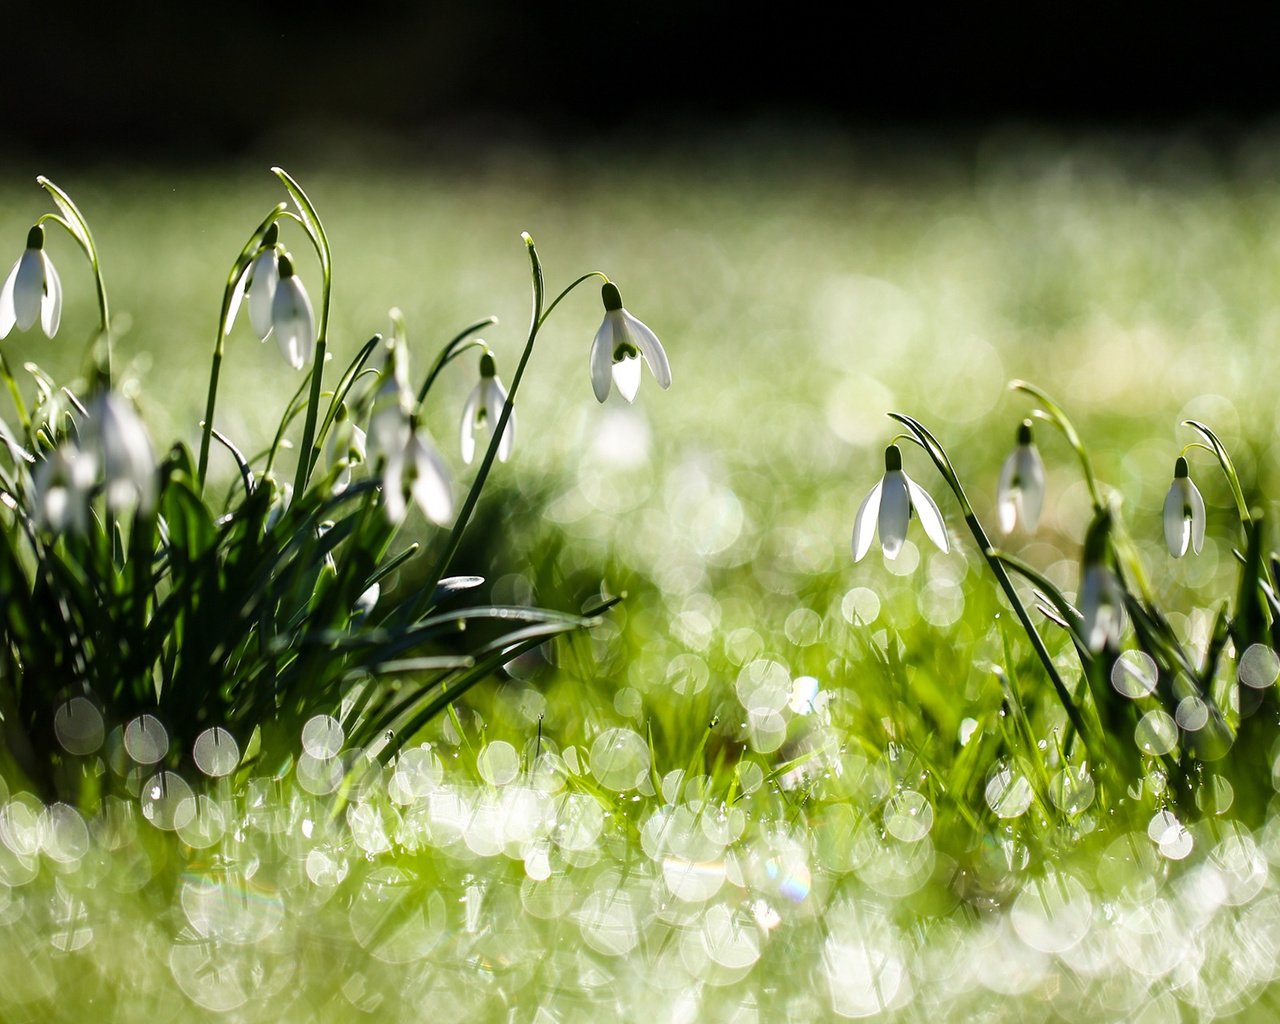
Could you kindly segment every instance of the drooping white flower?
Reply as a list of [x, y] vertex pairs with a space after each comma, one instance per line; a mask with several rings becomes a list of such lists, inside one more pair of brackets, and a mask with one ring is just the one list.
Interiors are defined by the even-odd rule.
[[857, 563], [869, 552], [877, 527], [884, 556], [890, 559], [896, 558], [906, 538], [910, 516], [915, 511], [928, 537], [945, 553], [949, 551], [949, 539], [940, 510], [929, 494], [906, 475], [902, 468], [901, 452], [896, 445], [889, 445], [885, 452], [885, 474], [860, 505], [855, 521], [852, 539], [853, 558]]
[[339, 405], [328, 435], [328, 455], [330, 464], [341, 468], [333, 487], [333, 494], [342, 494], [350, 484], [353, 467], [366, 461], [367, 443], [365, 431], [351, 421], [345, 401]]
[[404, 446], [387, 459], [383, 475], [383, 502], [389, 521], [396, 525], [402, 522], [407, 511], [407, 499], [411, 498], [429, 520], [438, 525], [445, 525], [452, 517], [452, 497], [447, 468], [442, 457], [425, 428], [411, 421]]
[[155, 507], [157, 487], [157, 466], [154, 450], [144, 425], [128, 401], [115, 392], [105, 390], [98, 393], [88, 404], [88, 416], [81, 434], [83, 448], [93, 454], [102, 472], [107, 506], [114, 511], [134, 506], [143, 515]]
[[[291, 259], [286, 253], [278, 258], [279, 279], [271, 303], [271, 325], [283, 356], [295, 369], [300, 369], [312, 359], [315, 341], [315, 327], [312, 305], [305, 289], [295, 274]], [[250, 301], [252, 315], [253, 299], [251, 294]]]
[[1080, 611], [1082, 618], [1082, 628], [1087, 648], [1096, 653], [1108, 646], [1119, 647], [1124, 624], [1123, 595], [1112, 571], [1104, 564], [1094, 564], [1085, 569], [1080, 598]]
[[1111, 521], [1109, 512], [1104, 511], [1095, 517], [1086, 535], [1082, 565], [1082, 579], [1079, 597], [1079, 610], [1081, 617], [1081, 628], [1087, 649], [1096, 653], [1107, 647], [1119, 648], [1124, 626], [1124, 593], [1114, 573], [1107, 563], [1108, 539]]
[[670, 388], [671, 372], [665, 352], [654, 332], [624, 308], [619, 291], [613, 283], [606, 283], [602, 288], [605, 316], [593, 342], [590, 355], [590, 367], [593, 390], [599, 402], [603, 403], [608, 397], [611, 385], [616, 384], [619, 392], [628, 403], [633, 401], [640, 383], [640, 359], [647, 363], [661, 388]]
[[414, 402], [410, 388], [406, 349], [403, 343], [393, 343], [388, 349], [386, 366], [373, 399], [366, 441], [367, 456], [372, 466], [378, 468], [403, 450], [408, 441], [409, 421]]
[[[480, 359], [480, 380], [472, 390], [464, 407], [460, 432], [462, 460], [469, 465], [473, 460], [476, 446], [476, 429], [492, 429], [496, 424], [507, 401], [507, 392], [496, 374], [496, 367], [492, 357], [487, 351]], [[514, 442], [516, 418], [514, 408], [508, 419], [497, 453], [498, 459], [504, 462], [508, 460]]]
[[1195, 554], [1199, 554], [1203, 547], [1206, 524], [1206, 515], [1204, 501], [1198, 489], [1189, 478], [1188, 464], [1185, 458], [1181, 456], [1176, 460], [1174, 478], [1164, 503], [1163, 518], [1165, 537], [1170, 554], [1176, 559], [1185, 555], [1189, 544]]
[[273, 331], [272, 310], [274, 297], [279, 281], [279, 250], [277, 245], [278, 227], [273, 223], [263, 235], [261, 246], [256, 256], [245, 268], [236, 284], [228, 309], [225, 325], [225, 333], [229, 333], [245, 295], [249, 296], [249, 316], [253, 330], [262, 341], [266, 340]]
[[56, 534], [69, 532], [84, 533], [88, 523], [89, 503], [97, 473], [94, 457], [68, 441], [46, 456], [34, 473], [33, 516], [37, 528], [47, 529]]
[[1000, 526], [1003, 533], [1009, 534], [1020, 521], [1024, 530], [1032, 533], [1038, 524], [1043, 504], [1045, 489], [1045, 467], [1034, 441], [1031, 420], [1026, 420], [1019, 427], [1016, 447], [1006, 459], [1002, 467], [997, 490], [997, 507]]
[[52, 262], [43, 250], [44, 230], [37, 224], [30, 229], [26, 249], [11, 270], [0, 291], [0, 338], [7, 337], [16, 325], [22, 332], [31, 329], [38, 317], [46, 337], [53, 338], [60, 324], [62, 293], [60, 279]]

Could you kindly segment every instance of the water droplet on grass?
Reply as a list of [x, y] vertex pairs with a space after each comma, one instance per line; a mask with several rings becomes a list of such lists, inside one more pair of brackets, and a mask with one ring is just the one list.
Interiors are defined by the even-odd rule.
[[598, 737], [592, 745], [589, 758], [592, 773], [600, 785], [615, 792], [625, 792], [638, 786], [650, 767], [650, 756], [647, 744], [637, 732], [623, 728], [608, 729]]
[[904, 842], [913, 843], [923, 839], [930, 831], [934, 818], [932, 806], [924, 795], [912, 790], [903, 790], [890, 798], [884, 809], [884, 824], [887, 831], [896, 838]]
[[164, 758], [168, 751], [169, 739], [167, 732], [163, 725], [155, 716], [147, 714], [135, 718], [126, 725], [123, 738], [124, 747], [130, 758], [140, 765], [149, 765], [157, 763]]
[[1025, 777], [1018, 773], [1006, 763], [994, 771], [990, 777], [985, 790], [985, 797], [989, 807], [1001, 819], [1011, 819], [1019, 817], [1026, 812], [1030, 805], [1033, 797], [1031, 786]]
[[1240, 662], [1236, 669], [1236, 674], [1242, 685], [1252, 687], [1256, 690], [1262, 690], [1273, 684], [1280, 675], [1280, 657], [1269, 647], [1264, 644], [1251, 644], [1240, 657]]
[[1122, 653], [1113, 664], [1110, 677], [1112, 685], [1121, 695], [1133, 699], [1151, 694], [1156, 688], [1158, 676], [1157, 666], [1153, 659], [1142, 651], [1130, 650]]
[[70, 699], [59, 706], [54, 717], [54, 731], [59, 742], [68, 753], [82, 756], [94, 753], [101, 747], [105, 733], [103, 717], [97, 707], [85, 697], [78, 696]]
[[302, 731], [301, 740], [304, 751], [318, 761], [336, 757], [340, 753], [345, 737], [342, 727], [334, 718], [328, 715], [317, 715], [306, 722]]
[[223, 727], [211, 727], [201, 732], [193, 745], [193, 758], [199, 770], [210, 777], [217, 778], [230, 774], [239, 763], [240, 757], [239, 747], [231, 733]]
[[171, 771], [162, 771], [154, 775], [143, 785], [140, 797], [142, 814], [156, 827], [170, 832], [188, 824], [196, 812], [196, 803], [191, 788], [181, 776]]
[[477, 757], [477, 768], [482, 778], [492, 786], [503, 786], [511, 782], [519, 772], [519, 755], [513, 746], [505, 741], [498, 740], [487, 744]]
[[1156, 709], [1147, 712], [1138, 723], [1134, 732], [1135, 743], [1148, 756], [1161, 756], [1170, 752], [1177, 745], [1178, 729], [1175, 720], [1164, 711]]

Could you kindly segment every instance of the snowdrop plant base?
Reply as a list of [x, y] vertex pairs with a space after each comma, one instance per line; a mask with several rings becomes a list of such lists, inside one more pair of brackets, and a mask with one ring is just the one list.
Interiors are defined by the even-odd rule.
[[[45, 797], [88, 807], [140, 780], [100, 774], [108, 732], [121, 729], [134, 763], [159, 779], [200, 762], [200, 744], [214, 742], [236, 753], [218, 774], [245, 774], [287, 758], [303, 722], [332, 714], [348, 740], [386, 759], [457, 698], [510, 660], [558, 635], [591, 626], [613, 602], [599, 599], [582, 614], [465, 602], [482, 579], [446, 576], [496, 458], [508, 456], [516, 396], [538, 333], [553, 307], [597, 272], [583, 276], [544, 306], [542, 266], [530, 237], [524, 235], [534, 286], [533, 323], [509, 392], [500, 387], [489, 355], [482, 401], [494, 428], [456, 516], [449, 469], [420, 422], [422, 404], [441, 371], [491, 318], [463, 331], [442, 349], [415, 400], [402, 321], [392, 342], [370, 337], [327, 391], [323, 385], [332, 282], [329, 242], [317, 211], [296, 181], [276, 168], [292, 204], [279, 203], [251, 234], [225, 281], [198, 457], [178, 441], [157, 454], [134, 408], [111, 384], [105, 291], [100, 291], [101, 343], [94, 343], [90, 383], [61, 389], [44, 380], [32, 405], [4, 362], [1, 366], [21, 421], [0, 452], [0, 701], [6, 770]], [[215, 426], [220, 369], [246, 294], [255, 335], [275, 335], [288, 365], [307, 372], [268, 449], [252, 459]], [[0, 299], [0, 313], [24, 330], [40, 315], [50, 335], [60, 319], [60, 280], [43, 254], [39, 222]], [[79, 241], [99, 284], [102, 272], [86, 221], [64, 191], [41, 179], [61, 211], [51, 216]], [[281, 237], [281, 227], [299, 230], [320, 267], [318, 316]], [[449, 533], [420, 546], [396, 546], [398, 530], [414, 507]], [[227, 451], [238, 476], [228, 495], [207, 495], [213, 441]], [[303, 426], [292, 483], [279, 479], [279, 459], [295, 417]], [[388, 587], [390, 577], [430, 557], [417, 589]], [[326, 466], [321, 453], [341, 449]]]

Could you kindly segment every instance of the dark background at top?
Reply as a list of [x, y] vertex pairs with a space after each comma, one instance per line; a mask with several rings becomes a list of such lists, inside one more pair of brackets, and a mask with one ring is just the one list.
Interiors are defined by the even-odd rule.
[[1275, 23], [1208, 19], [1203, 12], [1120, 10], [1099, 4], [1021, 6], [1016, 14], [956, 4], [943, 9], [849, 4], [840, 23], [805, 4], [752, 5], [656, 2], [598, 7], [495, 0], [427, 4], [393, 0], [276, 4], [231, 0], [215, 5], [5, 5], [6, 52], [0, 66], [8, 154], [53, 153], [80, 158], [204, 159], [243, 156], [291, 132], [339, 149], [378, 134], [430, 149], [447, 139], [484, 140], [510, 135], [553, 143], [608, 139], [626, 130], [664, 139], [751, 121], [820, 122], [853, 130], [977, 128], [1010, 119], [1067, 125], [1154, 129], [1191, 123], [1234, 132], [1268, 120], [1280, 104]]

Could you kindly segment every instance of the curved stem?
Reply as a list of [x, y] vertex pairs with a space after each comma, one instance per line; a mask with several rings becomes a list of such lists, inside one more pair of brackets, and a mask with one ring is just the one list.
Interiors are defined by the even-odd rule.
[[298, 207], [301, 222], [315, 249], [321, 265], [322, 277], [321, 307], [311, 375], [311, 388], [294, 486], [295, 494], [301, 495], [305, 490], [318, 454], [318, 442], [315, 436], [319, 405], [321, 398], [323, 371], [327, 349], [327, 335], [330, 313], [332, 276], [331, 249], [323, 226], [313, 205], [298, 183], [281, 167], [273, 167], [272, 171], [280, 179]]
[[419, 613], [421, 604], [433, 594], [439, 581], [443, 577], [460, 545], [462, 535], [466, 528], [495, 459], [507, 425], [514, 409], [514, 401], [533, 350], [541, 326], [545, 318], [543, 310], [545, 287], [542, 267], [532, 237], [526, 232], [521, 236], [527, 246], [532, 282], [532, 307], [530, 327], [525, 347], [512, 379], [507, 399], [494, 427], [482, 462], [451, 530], [443, 551], [422, 594], [414, 604], [414, 615]]
[[9, 391], [29, 446], [33, 444], [32, 427], [30, 416], [20, 391], [3, 350], [0, 350], [0, 373], [4, 378], [7, 387]]
[[1088, 489], [1096, 512], [1102, 512], [1105, 508], [1105, 504], [1101, 498], [1091, 460], [1075, 427], [1063, 409], [1045, 391], [1023, 380], [1012, 380], [1008, 385], [1010, 389], [1021, 391], [1034, 397], [1045, 408], [1036, 411], [1039, 418], [1046, 419], [1060, 429], [1068, 443], [1079, 459]]
[[987, 536], [970, 503], [945, 451], [933, 435], [919, 422], [903, 414], [889, 413], [891, 417], [906, 426], [918, 439], [959, 501], [966, 522], [984, 559], [992, 571], [1043, 665], [1074, 728], [1089, 747], [1091, 735], [1066, 685], [1054, 664], [1051, 656], [1017, 593], [1002, 561], [993, 554], [996, 550]]
[[257, 252], [263, 237], [272, 224], [286, 212], [286, 204], [281, 202], [267, 215], [252, 234], [233, 263], [224, 286], [206, 401], [206, 410], [203, 422], [197, 472], [197, 491], [202, 494], [206, 478], [221, 365], [224, 353], [224, 338], [231, 330], [232, 305], [238, 284]]
[[497, 316], [489, 316], [467, 327], [442, 348], [431, 370], [424, 381], [417, 395], [417, 405], [421, 406], [434, 382], [446, 364], [467, 348], [471, 347], [476, 343], [462, 344], [474, 333], [490, 325], [495, 325], [499, 322]]
[[1207, 447], [1216, 457], [1223, 471], [1243, 525], [1247, 526], [1252, 520], [1234, 464], [1225, 446], [1211, 429], [1201, 422], [1192, 419], [1182, 420], [1182, 425], [1191, 427], [1204, 437], [1207, 443], [1199, 447]]
[[110, 387], [111, 375], [111, 354], [110, 321], [107, 296], [97, 247], [86, 219], [67, 193], [45, 176], [37, 176], [37, 183], [47, 191], [66, 219], [47, 214], [39, 220], [51, 220], [61, 225], [78, 242], [88, 259], [94, 276], [100, 324], [100, 335], [105, 344], [105, 366], [106, 384]]
[[[607, 275], [600, 271], [593, 271], [579, 277], [559, 293], [546, 308], [541, 315], [538, 326], [547, 318], [559, 303], [581, 284], [593, 278], [598, 278], [605, 283], [610, 283]], [[528, 238], [527, 233], [524, 237]]]

